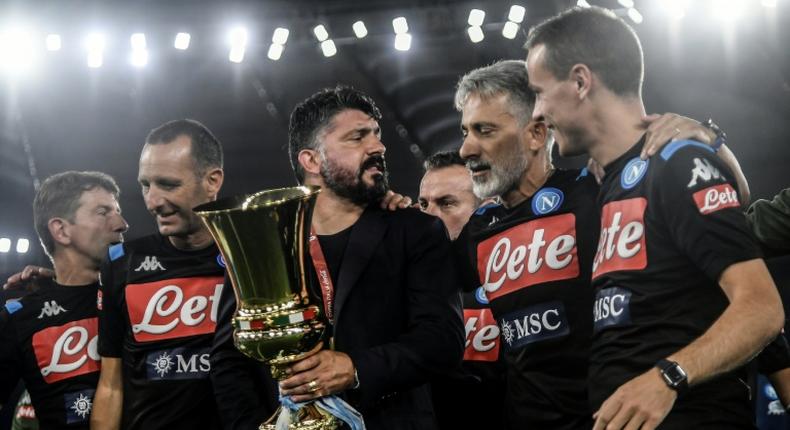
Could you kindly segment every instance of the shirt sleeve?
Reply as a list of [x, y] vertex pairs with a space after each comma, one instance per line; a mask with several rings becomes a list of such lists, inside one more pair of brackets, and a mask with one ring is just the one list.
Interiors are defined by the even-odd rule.
[[771, 200], [759, 200], [752, 204], [747, 211], [746, 216], [752, 230], [761, 245], [773, 250], [780, 251], [790, 251], [790, 188], [783, 190]]
[[101, 356], [118, 358], [122, 356], [125, 329], [123, 303], [122, 299], [124, 285], [121, 283], [125, 280], [119, 273], [122, 268], [122, 263], [127, 260], [122, 256], [117, 257], [117, 251], [110, 253], [110, 260], [102, 265], [97, 302], [99, 321], [99, 334], [98, 351]]
[[660, 204], [658, 211], [663, 217], [671, 239], [679, 249], [685, 255], [711, 279], [718, 281], [721, 274], [730, 265], [762, 256], [753, 236], [748, 228], [744, 214], [741, 210], [733, 174], [708, 147], [689, 141], [680, 141], [669, 145], [663, 152], [650, 161], [658, 164], [657, 174], [652, 177], [651, 193], [656, 194], [648, 200]]

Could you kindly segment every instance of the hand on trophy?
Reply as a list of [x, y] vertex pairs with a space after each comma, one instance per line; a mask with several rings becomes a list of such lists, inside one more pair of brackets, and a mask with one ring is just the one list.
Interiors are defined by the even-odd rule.
[[406, 196], [396, 193], [389, 189], [386, 194], [382, 199], [380, 204], [382, 209], [393, 211], [400, 209], [404, 209], [408, 207], [412, 204], [412, 200], [410, 197]]
[[302, 402], [333, 394], [351, 388], [354, 384], [355, 368], [349, 356], [345, 353], [327, 350], [323, 350], [288, 367], [289, 377], [279, 382], [282, 395], [291, 397], [294, 402]]

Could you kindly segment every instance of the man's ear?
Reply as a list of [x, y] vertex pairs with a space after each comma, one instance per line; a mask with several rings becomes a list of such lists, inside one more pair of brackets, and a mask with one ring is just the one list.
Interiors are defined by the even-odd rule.
[[531, 151], [537, 151], [544, 147], [548, 133], [548, 129], [546, 125], [543, 121], [530, 121], [525, 128], [526, 128], [528, 147]]
[[224, 172], [222, 168], [215, 168], [210, 170], [204, 175], [203, 180], [203, 185], [207, 194], [213, 199], [216, 198], [220, 190], [224, 180]]
[[321, 160], [320, 155], [317, 150], [309, 149], [303, 149], [298, 153], [297, 158], [298, 163], [301, 165], [303, 170], [307, 173], [315, 175], [320, 175]]
[[569, 78], [571, 79], [575, 86], [577, 96], [580, 100], [589, 96], [592, 87], [593, 79], [593, 73], [586, 64], [576, 64], [571, 69]]
[[69, 245], [71, 242], [70, 236], [70, 232], [68, 228], [69, 223], [65, 220], [61, 218], [53, 218], [48, 221], [47, 226], [50, 234], [55, 242], [65, 246]]

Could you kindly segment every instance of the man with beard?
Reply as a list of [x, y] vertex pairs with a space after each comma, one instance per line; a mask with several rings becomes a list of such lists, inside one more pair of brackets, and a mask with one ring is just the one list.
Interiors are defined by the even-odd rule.
[[784, 314], [779, 296], [742, 214], [732, 172], [713, 154], [724, 138], [716, 126], [713, 146], [686, 140], [672, 142], [647, 160], [639, 158], [645, 147], [644, 106], [641, 96], [644, 67], [641, 45], [633, 29], [611, 12], [600, 8], [574, 8], [542, 23], [531, 32], [527, 42], [529, 81], [537, 96], [532, 118], [545, 121], [554, 129], [562, 156], [587, 153], [606, 170], [599, 198], [601, 210], [601, 233], [592, 272], [595, 301], [589, 384], [596, 429], [647, 428], [754, 428], [748, 392], [739, 367], [758, 353], [782, 329]]
[[[588, 170], [566, 170], [553, 168], [550, 155], [553, 142], [544, 123], [530, 119], [536, 96], [531, 92], [524, 61], [503, 61], [470, 72], [460, 80], [456, 94], [456, 106], [462, 113], [463, 144], [460, 153], [472, 174], [473, 192], [480, 198], [500, 197], [502, 204], [483, 207], [472, 216], [456, 243], [470, 270], [464, 277], [465, 290], [480, 289], [488, 300], [501, 332], [506, 370], [506, 426], [513, 429], [530, 428], [573, 429], [591, 428], [592, 421], [587, 398], [587, 372], [592, 324], [590, 313], [593, 301], [590, 285], [592, 260], [598, 235], [598, 214], [595, 203], [598, 186]], [[710, 133], [694, 120], [668, 114], [661, 117], [647, 117], [652, 134], [661, 138], [669, 123], [679, 138]]]
[[55, 278], [43, 277], [35, 280], [35, 291], [16, 301], [8, 301], [0, 314], [0, 401], [5, 400], [20, 378], [24, 380], [42, 429], [88, 429], [93, 397], [99, 377], [100, 358], [96, 348], [98, 326], [96, 305], [99, 271], [109, 245], [120, 242], [127, 227], [117, 200], [119, 191], [114, 179], [103, 173], [70, 171], [51, 176], [43, 182], [35, 197], [33, 205], [35, 227], [43, 247], [53, 263]]
[[140, 157], [138, 177], [146, 207], [156, 220], [159, 232], [109, 248], [109, 262], [102, 267], [98, 306], [99, 312], [99, 352], [102, 357], [102, 370], [96, 393], [91, 425], [95, 429], [111, 429], [220, 428], [219, 420], [209, 377], [209, 354], [223, 282], [224, 266], [212, 237], [191, 208], [215, 200], [223, 182], [223, 157], [221, 144], [205, 126], [193, 120], [177, 120], [163, 124], [148, 135]]
[[[368, 96], [352, 88], [338, 87], [320, 91], [299, 104], [291, 114], [289, 132], [289, 155], [298, 180], [301, 184], [321, 186], [311, 223], [322, 253], [311, 252], [313, 265], [325, 264], [330, 276], [322, 287], [314, 270], [310, 269], [309, 292], [322, 302], [322, 291], [327, 291], [333, 306], [326, 307], [330, 334], [327, 348], [289, 367], [290, 376], [279, 383], [281, 393], [297, 403], [332, 394], [340, 395], [361, 413], [368, 429], [436, 428], [428, 383], [431, 376], [455, 367], [460, 362], [463, 348], [463, 333], [457, 287], [449, 257], [450, 242], [440, 222], [412, 208], [395, 211], [382, 210], [378, 204], [388, 190], [385, 149], [380, 139], [379, 110]], [[255, 396], [249, 373], [238, 372], [236, 402], [249, 402], [248, 397]], [[215, 355], [230, 363], [232, 343], [229, 329], [224, 338], [216, 340]], [[223, 300], [221, 320], [224, 325], [234, 306]], [[254, 405], [248, 407], [236, 406], [239, 411], [254, 411]]]

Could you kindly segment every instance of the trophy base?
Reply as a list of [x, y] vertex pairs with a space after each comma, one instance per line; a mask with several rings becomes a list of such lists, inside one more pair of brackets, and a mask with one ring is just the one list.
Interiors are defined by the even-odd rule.
[[276, 423], [279, 416], [284, 413], [292, 413], [292, 421], [288, 426], [288, 430], [336, 430], [339, 426], [338, 420], [327, 412], [318, 407], [313, 403], [309, 403], [293, 413], [280, 407], [271, 418], [259, 426], [259, 430], [276, 430]]

